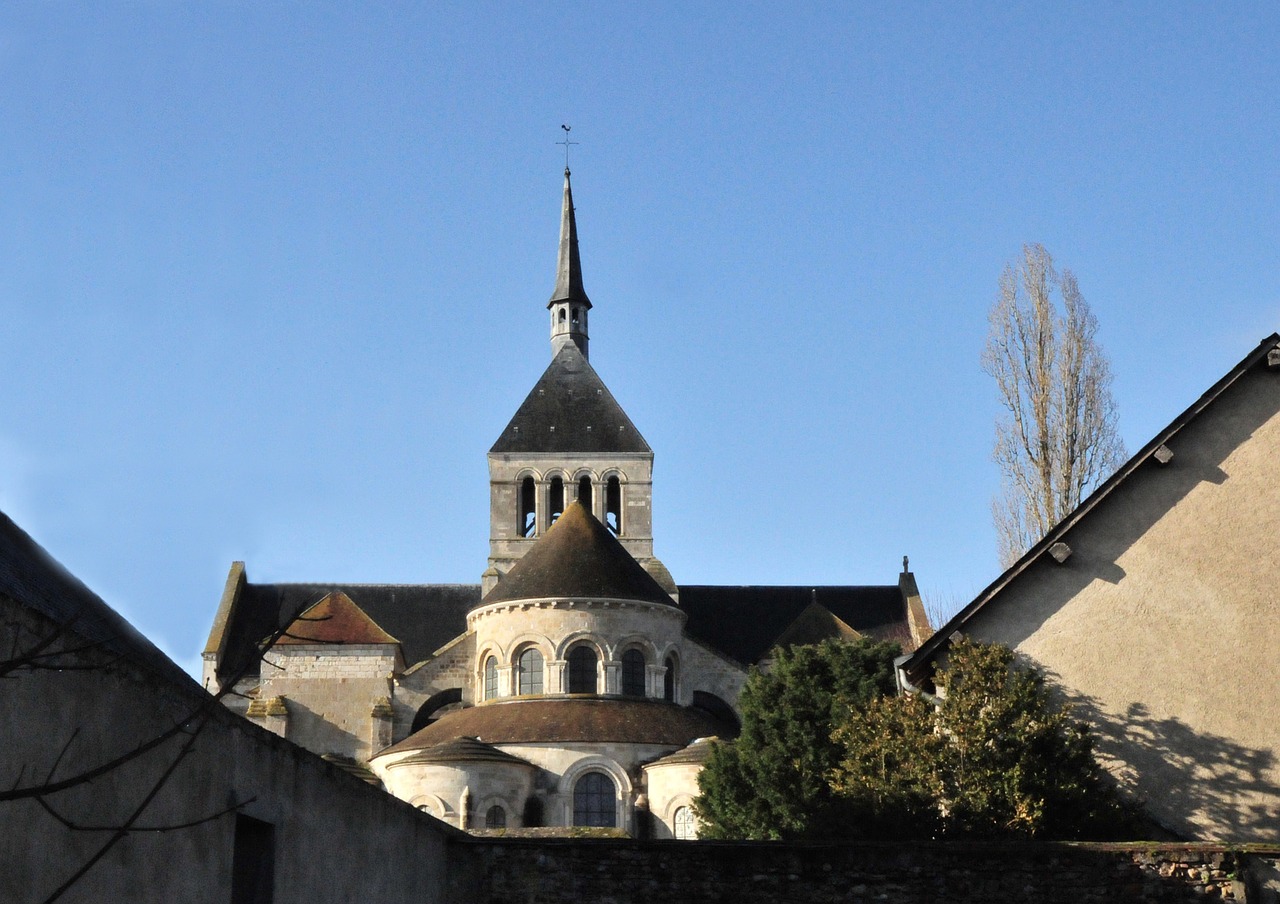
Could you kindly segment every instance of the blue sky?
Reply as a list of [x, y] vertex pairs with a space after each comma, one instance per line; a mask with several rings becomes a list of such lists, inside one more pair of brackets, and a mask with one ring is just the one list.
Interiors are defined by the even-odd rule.
[[1276, 270], [1280, 211], [1280, 11], [1272, 4], [821, 4], [607, 4], [13, 2], [0, 9], [0, 374], [0, 507], [184, 665], [198, 656], [231, 560], [246, 559], [251, 580], [477, 581], [487, 556], [487, 450], [549, 360], [544, 306], [553, 284], [562, 160], [560, 123], [573, 125], [573, 173], [586, 287], [593, 301], [592, 362], [655, 450], [655, 549], [681, 583], [891, 583], [905, 553], [934, 606], [957, 608], [998, 573], [988, 505], [998, 479], [989, 458], [997, 399], [978, 362], [999, 272], [1025, 242], [1042, 242], [1078, 279], [1100, 322], [1126, 442], [1136, 449], [1280, 323]]

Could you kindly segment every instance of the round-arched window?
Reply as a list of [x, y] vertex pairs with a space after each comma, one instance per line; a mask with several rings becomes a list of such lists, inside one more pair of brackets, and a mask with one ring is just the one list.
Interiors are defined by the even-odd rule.
[[677, 840], [693, 840], [697, 838], [697, 829], [695, 817], [690, 807], [682, 806], [675, 811], [673, 820], [674, 836]]
[[485, 818], [485, 828], [490, 829], [500, 829], [506, 827], [506, 814], [504, 809], [498, 805], [494, 805], [488, 808]]
[[492, 699], [498, 696], [498, 671], [497, 660], [495, 656], [490, 656], [485, 660], [484, 671], [484, 699]]
[[631, 648], [623, 653], [621, 664], [622, 694], [629, 696], [636, 696], [643, 697], [646, 693], [645, 682], [646, 665], [644, 655], [639, 649]]
[[598, 692], [597, 666], [598, 658], [594, 649], [585, 645], [579, 645], [571, 650], [568, 657], [568, 692], [572, 694], [593, 694]]
[[664, 676], [664, 699], [669, 702], [674, 702], [675, 698], [675, 680], [676, 662], [674, 657], [667, 656], [665, 663], [666, 668]]
[[543, 658], [540, 652], [535, 648], [528, 648], [519, 655], [517, 663], [518, 677], [518, 695], [534, 695], [543, 693]]
[[574, 826], [616, 827], [616, 789], [612, 779], [602, 772], [588, 772], [575, 783], [573, 794], [574, 810]]

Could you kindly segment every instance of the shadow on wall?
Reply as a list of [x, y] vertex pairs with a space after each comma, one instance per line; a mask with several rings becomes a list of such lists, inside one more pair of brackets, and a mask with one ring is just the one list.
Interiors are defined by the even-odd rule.
[[1280, 840], [1280, 791], [1269, 777], [1277, 762], [1273, 751], [1247, 748], [1227, 738], [1197, 731], [1177, 718], [1156, 718], [1143, 703], [1131, 703], [1123, 716], [1104, 711], [1092, 697], [1072, 697], [1072, 716], [1093, 725], [1100, 760], [1113, 767], [1123, 787], [1147, 789], [1148, 799], [1141, 801], [1154, 819], [1181, 838], [1205, 837], [1207, 827], [1218, 840], [1274, 843]]
[[[1069, 530], [1064, 537], [1075, 553], [1066, 565], [1058, 565], [1049, 555], [1042, 555], [1002, 594], [1016, 593], [1018, 606], [1002, 606], [981, 636], [1016, 648], [1095, 580], [1120, 586], [1128, 575], [1117, 563], [1149, 530], [1202, 484], [1223, 485], [1231, 479], [1220, 465], [1278, 412], [1273, 374], [1249, 374], [1169, 441], [1176, 455], [1170, 464], [1162, 467], [1153, 460], [1143, 461], [1129, 478], [1087, 516], [1086, 526]], [[1214, 537], [1214, 525], [1204, 525], [1205, 537]], [[974, 625], [986, 621], [980, 614]]]

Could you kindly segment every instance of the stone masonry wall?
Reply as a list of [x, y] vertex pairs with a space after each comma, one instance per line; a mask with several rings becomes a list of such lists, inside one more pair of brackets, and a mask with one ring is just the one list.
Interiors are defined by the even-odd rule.
[[770, 843], [647, 842], [576, 839], [552, 840], [485, 839], [454, 844], [451, 896], [474, 903], [525, 901], [553, 904], [588, 901], [598, 904], [636, 904], [661, 900], [747, 904], [780, 902], [922, 904], [944, 900], [956, 904], [999, 902], [1176, 902], [1219, 900], [1275, 901], [1273, 892], [1247, 879], [1251, 862], [1273, 870], [1280, 848], [1246, 855], [1214, 845], [1076, 844], [851, 843], [837, 846]]

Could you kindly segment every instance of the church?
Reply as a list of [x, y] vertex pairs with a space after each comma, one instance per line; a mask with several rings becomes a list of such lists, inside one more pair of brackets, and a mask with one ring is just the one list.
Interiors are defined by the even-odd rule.
[[716, 738], [729, 739], [738, 731], [737, 698], [751, 667], [767, 667], [772, 651], [782, 646], [861, 636], [898, 642], [909, 653], [929, 638], [930, 629], [913, 575], [905, 567], [892, 584], [852, 586], [716, 586], [678, 583], [655, 554], [652, 501], [654, 452], [590, 364], [588, 320], [592, 305], [584, 288], [570, 178], [565, 168], [555, 288], [548, 302], [551, 362], [489, 450], [490, 532], [488, 560], [478, 584], [252, 583], [243, 562], [233, 562], [203, 655], [204, 686], [211, 692], [232, 688], [225, 701], [248, 718], [450, 824], [469, 831], [596, 827], [661, 838], [696, 838], [696, 777]]

